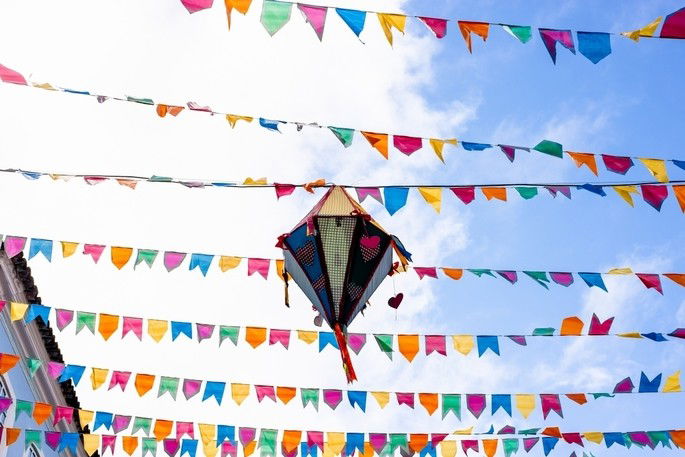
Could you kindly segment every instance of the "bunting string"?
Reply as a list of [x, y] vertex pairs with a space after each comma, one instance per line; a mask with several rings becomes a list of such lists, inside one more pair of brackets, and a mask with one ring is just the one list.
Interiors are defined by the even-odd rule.
[[[190, 271], [198, 269], [205, 277], [211, 268], [225, 272], [236, 269], [243, 263], [247, 264], [247, 276], [257, 275], [268, 280], [270, 270], [274, 267], [276, 276], [282, 280], [283, 276], [283, 259], [245, 257], [228, 255], [197, 253], [188, 253], [177, 251], [116, 246], [70, 241], [57, 241], [41, 238], [30, 238], [23, 236], [6, 235], [0, 237], [3, 242], [3, 249], [10, 258], [22, 254], [28, 246], [28, 260], [33, 259], [39, 255], [49, 262], [53, 261], [53, 255], [57, 242], [62, 258], [72, 257], [82, 245], [81, 253], [91, 258], [96, 265], [108, 247], [112, 264], [119, 270], [132, 263], [134, 270], [143, 263], [151, 269], [159, 256], [165, 268], [169, 273], [186, 262]], [[411, 267], [407, 266], [407, 270], [412, 269], [421, 280], [425, 278], [431, 279], [446, 278], [454, 280], [462, 280], [466, 271], [473, 277], [481, 278], [487, 277], [504, 279], [511, 284], [518, 284], [520, 273], [546, 289], [553, 283], [565, 287], [574, 284], [576, 275], [588, 287], [594, 287], [609, 292], [604, 280], [606, 277], [635, 276], [648, 289], [653, 289], [663, 295], [662, 277], [680, 286], [685, 287], [685, 273], [636, 273], [629, 267], [613, 268], [606, 272], [574, 272], [503, 269], [479, 269], [459, 267], [417, 266]], [[393, 273], [403, 273], [399, 266]]]
[[[154, 391], [155, 385], [158, 399], [168, 393], [174, 401], [178, 401], [180, 389], [187, 401], [201, 396], [202, 402], [214, 399], [218, 406], [222, 404], [227, 388], [233, 401], [239, 406], [253, 394], [259, 403], [269, 400], [274, 403], [287, 404], [296, 397], [299, 390], [303, 410], [309, 405], [318, 412], [321, 399], [332, 411], [336, 409], [346, 397], [351, 409], [366, 413], [368, 396], [373, 397], [380, 409], [384, 409], [394, 396], [398, 407], [405, 406], [414, 411], [417, 402], [432, 416], [440, 407], [443, 421], [451, 412], [458, 420], [462, 420], [462, 405], [474, 418], [479, 418], [489, 405], [493, 416], [500, 408], [512, 418], [512, 404], [524, 418], [528, 418], [532, 412], [540, 408], [545, 420], [552, 411], [562, 418], [562, 396], [578, 405], [586, 404], [589, 398], [613, 397], [618, 394], [671, 393], [682, 392], [679, 370], [668, 376], [662, 386], [662, 373], [651, 379], [641, 372], [638, 390], [630, 377], [620, 380], [611, 392], [551, 394], [547, 393], [541, 394], [521, 393], [515, 394], [396, 392], [294, 387], [201, 380], [193, 378], [181, 378], [140, 373], [133, 376], [133, 372], [91, 367], [90, 386], [95, 391], [108, 384], [108, 390], [120, 388], [123, 393], [131, 384], [130, 379], [134, 378], [133, 385], [139, 397]], [[51, 361], [44, 364], [39, 359], [23, 358], [14, 354], [1, 353], [0, 358], [0, 372], [5, 373], [13, 369], [22, 358], [32, 375], [42, 368], [53, 379], [59, 382], [71, 381], [77, 387], [86, 371], [86, 366]]]
[[[297, 330], [244, 326], [220, 325], [144, 318], [55, 308], [54, 317], [57, 328], [61, 333], [75, 321], [76, 335], [86, 328], [94, 335], [98, 332], [106, 342], [121, 328], [121, 339], [132, 333], [139, 342], [143, 342], [143, 328], [147, 329], [147, 335], [159, 344], [170, 333], [172, 343], [182, 337], [199, 342], [217, 338], [219, 347], [227, 339], [236, 346], [243, 341], [255, 349], [268, 341], [268, 347], [281, 345], [286, 350], [290, 349], [291, 337], [296, 333], [297, 339], [310, 346], [318, 342], [318, 352], [329, 346], [339, 351], [339, 344], [333, 332], [313, 330]], [[664, 333], [650, 332], [633, 332], [609, 333], [614, 321], [613, 317], [603, 321], [593, 314], [588, 332], [582, 334], [584, 323], [578, 316], [567, 317], [563, 320], [559, 331], [553, 327], [537, 328], [528, 334], [506, 335], [483, 335], [461, 334], [457, 335], [409, 333], [401, 334], [373, 333], [347, 333], [348, 346], [358, 355], [365, 346], [367, 341], [375, 340], [380, 350], [392, 361], [396, 341], [399, 352], [411, 363], [418, 353], [425, 352], [426, 357], [434, 353], [447, 356], [447, 341], [451, 340], [454, 351], [467, 356], [477, 347], [479, 358], [489, 351], [500, 356], [500, 339], [508, 339], [520, 346], [526, 346], [528, 337], [605, 336], [615, 336], [633, 339], [646, 339], [658, 342], [670, 341]], [[10, 301], [9, 313], [11, 321], [27, 325], [38, 318], [48, 325], [52, 308], [41, 304], [33, 304]], [[685, 328], [678, 328], [667, 335], [675, 339], [685, 339]], [[0, 301], [0, 311], [6, 307], [7, 301]], [[420, 344], [422, 339], [425, 351], [421, 351]]]
[[[264, 129], [273, 132], [281, 132], [280, 127], [285, 125], [294, 126], [298, 132], [305, 128], [328, 129], [340, 142], [346, 148], [353, 144], [355, 134], [364, 138], [372, 148], [388, 159], [391, 145], [398, 151], [408, 156], [425, 147], [430, 147], [441, 162], [445, 163], [444, 151], [446, 144], [455, 147], [460, 146], [465, 151], [479, 152], [498, 147], [511, 163], [515, 162], [516, 152], [532, 152], [551, 157], [571, 159], [578, 168], [584, 167], [596, 176], [599, 174], [598, 162], [602, 162], [606, 170], [624, 176], [637, 162], [642, 164], [648, 172], [660, 182], [668, 182], [669, 178], [666, 164], [670, 162], [676, 169], [685, 170], [685, 159], [664, 159], [626, 155], [614, 155], [586, 152], [576, 152], [564, 149], [561, 143], [544, 139], [534, 146], [514, 146], [506, 144], [494, 144], [448, 138], [438, 138], [426, 136], [410, 136], [320, 124], [316, 122], [309, 122], [286, 120], [276, 120], [261, 116], [235, 114], [213, 110], [208, 106], [202, 106], [194, 102], [183, 104], [155, 103], [152, 98], [95, 94], [88, 90], [71, 90], [47, 83], [38, 83], [30, 82], [20, 74], [0, 64], [0, 78], [3, 82], [22, 85], [35, 88], [77, 95], [87, 95], [96, 99], [101, 103], [110, 100], [152, 106], [159, 117], [177, 116], [187, 108], [191, 112], [203, 113], [224, 118], [233, 129], [241, 121], [247, 124], [254, 122]], [[63, 178], [69, 175], [58, 175]]]

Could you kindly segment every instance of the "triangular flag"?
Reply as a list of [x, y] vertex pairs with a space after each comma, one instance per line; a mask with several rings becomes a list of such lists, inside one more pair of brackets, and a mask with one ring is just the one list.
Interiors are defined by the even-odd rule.
[[588, 167], [595, 175], [598, 175], [598, 171], [597, 166], [596, 159], [594, 154], [573, 152], [568, 151], [568, 154], [573, 160], [578, 168], [584, 165]]
[[326, 16], [328, 8], [301, 4], [298, 3], [298, 7], [302, 13], [306, 21], [311, 25], [319, 39], [322, 40], [325, 24]]
[[261, 18], [261, 22], [264, 27], [271, 36], [278, 32], [290, 19], [292, 7], [292, 3], [269, 0], [264, 0]]
[[634, 206], [634, 202], [631, 193], [638, 193], [637, 187], [633, 185], [626, 185], [622, 186], [612, 186], [612, 187], [622, 199], [628, 203], [632, 207]]
[[664, 160], [657, 159], [643, 158], [639, 158], [639, 159], [654, 177], [660, 182], [668, 182], [669, 178], [667, 172], [665, 162]]
[[374, 148], [386, 159], [388, 159], [388, 135], [381, 133], [366, 132], [362, 131], [362, 134], [367, 140], [371, 145]]
[[633, 31], [627, 32], [623, 32], [620, 34], [636, 42], [638, 42], [641, 37], [652, 37], [656, 31], [662, 20], [662, 17], [659, 17], [647, 25], [639, 29]]
[[446, 19], [426, 17], [418, 17], [431, 31], [438, 39], [445, 37], [447, 32], [447, 21]]
[[348, 26], [358, 38], [363, 29], [365, 24], [366, 12], [364, 11], [355, 10], [340, 8], [336, 8], [336, 12], [340, 17]]
[[511, 35], [516, 38], [522, 43], [527, 43], [532, 37], [532, 27], [528, 26], [506, 25], [502, 25], [505, 31], [506, 31]]
[[404, 34], [404, 32], [406, 21], [406, 16], [400, 14], [376, 13], [383, 31], [391, 47], [393, 43], [393, 38], [392, 29], [394, 28]]
[[441, 200], [442, 188], [438, 187], [419, 187], [418, 189], [420, 193], [426, 202], [434, 208], [437, 213], [440, 213], [441, 205]]
[[485, 43], [486, 39], [487, 41], [489, 30], [489, 23], [480, 22], [458, 21], [459, 28], [464, 39], [468, 49], [471, 54], [472, 50], [472, 43], [471, 32], [481, 37]]
[[559, 43], [574, 54], [575, 54], [575, 49], [572, 34], [570, 30], [566, 30], [548, 29], [540, 28], [539, 32], [544, 43], [554, 63], [556, 63], [556, 58], [557, 54], [556, 47], [556, 43]]
[[443, 155], [443, 149], [445, 144], [450, 144], [456, 146], [457, 144], [457, 140], [453, 138], [454, 139], [440, 139], [430, 138], [429, 142], [433, 149], [435, 153], [442, 162], [445, 163]]

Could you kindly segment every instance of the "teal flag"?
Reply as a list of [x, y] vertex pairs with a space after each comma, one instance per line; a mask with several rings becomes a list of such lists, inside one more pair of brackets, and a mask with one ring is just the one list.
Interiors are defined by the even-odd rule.
[[515, 187], [516, 191], [520, 194], [521, 197], [527, 200], [532, 198], [538, 195], [538, 189], [535, 187]]
[[352, 143], [355, 130], [354, 129], [335, 127], [328, 127], [331, 131], [346, 148], [350, 146]]
[[264, 0], [261, 18], [261, 23], [270, 35], [272, 36], [282, 28], [290, 19], [292, 7], [292, 3], [282, 2], [270, 0]]
[[162, 376], [160, 379], [158, 394], [158, 398], [168, 392], [175, 401], [178, 389], [179, 383], [179, 378], [167, 377]]
[[[139, 417], [135, 417], [132, 428], [131, 435], [135, 435], [137, 431], [142, 430], [145, 435], [149, 435], [151, 429], [152, 419], [150, 418]], [[144, 450], [144, 445], [143, 448]]]
[[137, 265], [143, 262], [149, 267], [153, 267], [152, 266], [158, 254], [157, 250], [142, 249], [138, 249], [138, 252], [134, 267], [134, 270]]
[[221, 325], [219, 330], [220, 344], [227, 338], [235, 345], [237, 345], [238, 341], [239, 332], [240, 328], [233, 326], [225, 326]]
[[380, 349], [384, 353], [392, 360], [394, 350], [393, 347], [393, 335], [385, 334], [374, 334], [375, 339]]
[[522, 43], [527, 43], [532, 37], [532, 28], [529, 26], [504, 25], [503, 25], [502, 26], [507, 32], [516, 38]]
[[442, 414], [443, 420], [451, 411], [457, 418], [457, 419], [461, 420], [461, 396], [458, 394], [442, 394]]
[[318, 412], [319, 398], [319, 389], [315, 389], [301, 388], [300, 390], [303, 408], [307, 406], [310, 402]]
[[533, 149], [540, 152], [560, 158], [564, 157], [563, 156], [563, 150], [562, 145], [556, 142], [548, 140], [543, 140], [536, 145]]
[[77, 313], [76, 332], [77, 335], [82, 329], [87, 327], [91, 332], [91, 333], [95, 334], [95, 330], [96, 314], [87, 312], [78, 311]]
[[260, 457], [276, 457], [276, 446], [277, 430], [267, 429], [262, 429], [260, 434], [259, 443], [260, 453]]

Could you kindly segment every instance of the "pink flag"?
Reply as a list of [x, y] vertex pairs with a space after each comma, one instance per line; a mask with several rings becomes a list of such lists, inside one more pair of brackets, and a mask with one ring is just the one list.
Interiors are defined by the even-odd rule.
[[645, 201], [658, 211], [660, 211], [662, 204], [668, 195], [668, 187], [664, 185], [641, 185], [640, 187], [642, 192], [643, 198]]
[[575, 49], [572, 34], [570, 30], [545, 29], [541, 28], [539, 31], [542, 39], [554, 63], [556, 63], [556, 58], [557, 54], [556, 49], [556, 43], [558, 42], [574, 54], [575, 54]]
[[552, 280], [556, 283], [565, 287], [567, 287], [573, 283], [574, 281], [572, 273], [566, 272], [549, 272], [550, 276]]
[[191, 101], [187, 103], [188, 108], [191, 110], [212, 113], [212, 109], [208, 106], [201, 106], [200, 104]]
[[164, 252], [164, 265], [169, 273], [170, 272], [179, 266], [186, 257], [186, 253], [175, 252], [171, 251]]
[[12, 398], [3, 397], [1, 398], [0, 399], [0, 412], [4, 412], [8, 410], [12, 403]]
[[56, 379], [60, 377], [65, 368], [64, 364], [58, 362], [50, 361], [48, 364], [47, 370], [50, 376], [54, 379]]
[[438, 444], [447, 438], [448, 434], [440, 433], [432, 433], [431, 436], [431, 445], [436, 448]]
[[71, 424], [73, 419], [73, 408], [69, 407], [61, 406], [56, 406], [54, 416], [53, 425], [57, 424], [61, 420], [65, 420], [66, 423]]
[[255, 428], [247, 427], [240, 427], [239, 430], [239, 438], [242, 445], [244, 446], [248, 443], [254, 441], [256, 432]]
[[475, 187], [455, 187], [451, 188], [452, 192], [465, 204], [471, 203], [475, 198]]
[[70, 310], [56, 309], [56, 318], [57, 328], [61, 331], [69, 325], [72, 321], [74, 316], [74, 312]]
[[413, 267], [419, 278], [419, 279], [423, 279], [424, 277], [425, 276], [437, 279], [437, 274], [436, 267]]
[[614, 320], [614, 317], [609, 318], [602, 322], [601, 322], [594, 312], [590, 324], [588, 335], [608, 335]]
[[112, 373], [110, 382], [108, 390], [110, 390], [117, 386], [119, 386], [123, 392], [125, 389], [131, 374], [131, 372], [113, 371]]
[[274, 345], [278, 343], [282, 344], [283, 347], [287, 349], [289, 346], [290, 334], [290, 330], [271, 329], [269, 336], [269, 344]]
[[473, 417], [479, 418], [485, 408], [486, 404], [485, 394], [466, 394], [467, 409], [475, 416]]
[[613, 393], [630, 393], [633, 391], [634, 385], [630, 377], [628, 377], [618, 382], [613, 391]]
[[[291, 184], [284, 184], [274, 183], [274, 187], [276, 194], [278, 200], [282, 197], [287, 196], [292, 194], [296, 188], [296, 186]], [[302, 5], [298, 6], [302, 7]]]
[[122, 334], [123, 339], [129, 332], [133, 332], [137, 336], [139, 340], [142, 340], [142, 329], [143, 321], [141, 318], [133, 317], [123, 317]]
[[183, 437], [184, 435], [188, 435], [191, 439], [194, 439], [194, 424], [191, 422], [180, 422], [176, 421], [176, 438], [179, 439]]
[[425, 17], [418, 17], [434, 34], [438, 39], [445, 37], [447, 32], [447, 20], [445, 19]]
[[555, 394], [540, 394], [541, 404], [542, 408], [543, 416], [546, 419], [550, 411], [556, 412], [559, 416], [563, 418], [563, 413], [561, 408], [561, 404], [560, 400], [559, 395]]
[[270, 399], [276, 403], [276, 398], [275, 391], [273, 386], [255, 385], [255, 389], [257, 398], [260, 404], [265, 397]]
[[228, 456], [233, 457], [237, 457], [237, 450], [238, 452], [237, 444], [230, 441], [224, 441], [221, 445], [221, 457], [226, 457]]
[[348, 346], [352, 349], [354, 353], [358, 355], [361, 350], [364, 346], [366, 342], [366, 334], [349, 333], [347, 339]]
[[317, 431], [307, 431], [307, 443], [309, 447], [315, 445], [321, 450], [323, 450], [324, 442], [324, 437], [323, 432]]
[[663, 295], [663, 291], [660, 279], [660, 275], [656, 274], [636, 273], [636, 276], [640, 279], [647, 289], [656, 289], [659, 293]]
[[436, 352], [446, 357], [446, 341], [444, 335], [425, 335], [425, 347], [426, 355], [430, 355], [431, 353]]
[[46, 444], [52, 449], [56, 451], [61, 439], [61, 432], [51, 432], [46, 431], [44, 433]]
[[413, 409], [414, 407], [414, 393], [403, 393], [397, 392], [396, 395], [398, 405], [406, 405]]
[[332, 389], [323, 389], [323, 395], [324, 401], [331, 409], [335, 410], [340, 403], [342, 399], [342, 393], [340, 390]]
[[131, 416], [115, 415], [113, 421], [113, 431], [115, 434], [119, 433], [124, 430], [129, 426], [131, 420]]
[[197, 337], [199, 342], [209, 338], [213, 335], [213, 333], [215, 326], [211, 324], [203, 324], [197, 323], [196, 325]]
[[562, 436], [565, 441], [570, 444], [576, 444], [581, 446], [583, 448], [584, 444], [580, 433], [562, 433]]
[[199, 380], [185, 379], [183, 383], [183, 387], [182, 388], [184, 395], [187, 400], [191, 398], [199, 392], [201, 388], [202, 381]]
[[473, 450], [477, 455], [479, 452], [479, 441], [474, 439], [471, 439], [467, 440], [461, 440], [462, 448], [466, 456], [467, 454], [468, 456], [468, 450]]
[[521, 335], [508, 335], [508, 338], [512, 341], [522, 346], [526, 346], [527, 344], [526, 337]]
[[27, 85], [25, 78], [19, 73], [11, 69], [0, 64], [0, 80], [6, 83], [18, 84], [23, 85]]
[[181, 3], [185, 6], [189, 13], [193, 13], [212, 7], [213, 0], [181, 0]]
[[545, 186], [545, 187], [551, 194], [555, 199], [558, 193], [560, 193], [569, 199], [571, 199], [571, 191], [569, 186]]
[[164, 449], [168, 456], [172, 457], [176, 456], [175, 455], [178, 451], [180, 447], [180, 441], [177, 439], [164, 439], [163, 441], [163, 445]]
[[26, 243], [26, 237], [6, 236], [4, 243], [4, 249], [8, 257], [12, 258], [22, 252], [24, 248]]
[[498, 274], [512, 284], [516, 283], [518, 278], [517, 276], [517, 272], [515, 271], [497, 271]]
[[607, 170], [620, 174], [625, 175], [626, 173], [634, 164], [630, 157], [616, 156], [602, 154], [602, 159], [604, 163]]
[[108, 449], [112, 450], [111, 451], [113, 455], [115, 450], [115, 445], [117, 436], [115, 435], [102, 435], [101, 437], [102, 451], [103, 456], [105, 452]]
[[86, 183], [90, 185], [96, 185], [101, 183], [107, 180], [108, 178], [100, 176], [86, 176], [83, 178]]
[[417, 137], [413, 137], [397, 135], [393, 135], [393, 143], [396, 149], [408, 156], [414, 152], [422, 147], [422, 139]]
[[105, 245], [84, 244], [83, 255], [90, 255], [95, 263], [98, 262], [105, 248]]
[[515, 154], [516, 148], [512, 146], [504, 145], [499, 145], [500, 148], [507, 158], [512, 162], [515, 160]]
[[250, 258], [248, 260], [248, 276], [252, 276], [255, 272], [259, 274], [265, 279], [267, 279], [269, 270], [270, 263], [270, 259]]
[[383, 449], [386, 445], [388, 440], [387, 434], [381, 433], [369, 433], [369, 441], [372, 447], [376, 452], [379, 456]]
[[319, 7], [301, 4], [298, 4], [298, 7], [302, 13], [306, 21], [311, 25], [319, 39], [322, 40], [324, 29], [327, 11], [327, 7]]
[[356, 190], [359, 202], [363, 202], [368, 195], [378, 201], [379, 203], [383, 204], [382, 196], [379, 188], [375, 187], [359, 187], [361, 188], [356, 188]]

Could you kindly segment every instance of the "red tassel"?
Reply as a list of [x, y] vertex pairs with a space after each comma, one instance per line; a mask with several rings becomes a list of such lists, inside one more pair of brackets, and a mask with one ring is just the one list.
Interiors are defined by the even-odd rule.
[[347, 344], [346, 337], [343, 333], [338, 322], [334, 326], [334, 332], [340, 351], [342, 359], [343, 367], [344, 368], [348, 383], [352, 383], [352, 382], [357, 380], [356, 374], [354, 370], [348, 349]]

